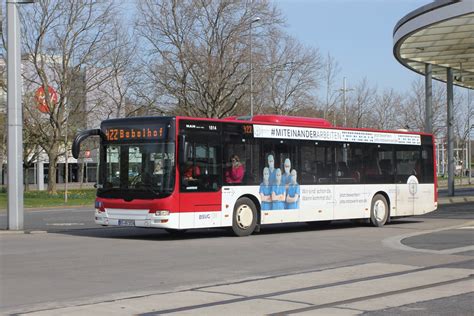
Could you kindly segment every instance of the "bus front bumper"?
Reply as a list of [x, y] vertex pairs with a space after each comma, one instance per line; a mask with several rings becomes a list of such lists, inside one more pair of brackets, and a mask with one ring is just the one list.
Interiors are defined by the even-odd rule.
[[103, 212], [96, 210], [94, 216], [94, 220], [96, 224], [104, 226], [134, 227], [157, 228], [166, 228], [177, 229], [180, 227], [176, 224], [180, 222], [176, 218], [178, 214], [171, 213], [168, 215], [158, 215], [151, 213], [131, 214], [130, 210], [124, 211], [122, 215], [118, 212], [113, 212], [113, 215], [107, 211]]

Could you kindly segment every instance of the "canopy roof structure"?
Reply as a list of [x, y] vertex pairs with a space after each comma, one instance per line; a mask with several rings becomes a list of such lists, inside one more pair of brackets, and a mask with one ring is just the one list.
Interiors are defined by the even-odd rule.
[[393, 35], [394, 43], [393, 52], [398, 61], [409, 69], [424, 75], [426, 64], [432, 64], [432, 78], [443, 81], [447, 80], [447, 68], [451, 68], [454, 76], [454, 84], [463, 87], [474, 89], [474, 0], [437, 0], [408, 14], [399, 21], [395, 27]]

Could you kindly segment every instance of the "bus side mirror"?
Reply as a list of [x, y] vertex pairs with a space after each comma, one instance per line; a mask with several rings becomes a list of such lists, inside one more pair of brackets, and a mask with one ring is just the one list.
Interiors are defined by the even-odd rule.
[[89, 130], [86, 130], [81, 132], [77, 134], [73, 142], [72, 147], [72, 154], [75, 159], [78, 159], [80, 151], [80, 144], [89, 137], [92, 136], [100, 136], [103, 141], [105, 138], [105, 136], [100, 129], [93, 129]]
[[180, 166], [184, 165], [185, 161], [185, 136], [183, 135], [179, 135], [178, 138], [178, 161]]

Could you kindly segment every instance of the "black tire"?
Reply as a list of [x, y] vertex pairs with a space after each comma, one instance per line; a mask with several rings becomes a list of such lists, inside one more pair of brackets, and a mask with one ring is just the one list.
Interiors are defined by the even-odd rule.
[[376, 227], [382, 227], [387, 221], [389, 217], [389, 214], [390, 210], [388, 206], [388, 202], [384, 196], [380, 194], [376, 194], [373, 199], [371, 205], [371, 216], [370, 220], [372, 225]]
[[233, 214], [233, 218], [232, 229], [235, 235], [241, 237], [250, 235], [254, 232], [257, 225], [257, 210], [255, 205], [251, 199], [243, 197], [239, 199], [235, 205]]

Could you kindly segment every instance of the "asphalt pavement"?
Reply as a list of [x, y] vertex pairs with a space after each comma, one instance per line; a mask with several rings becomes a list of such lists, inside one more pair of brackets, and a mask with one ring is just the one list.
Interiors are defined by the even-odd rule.
[[[457, 315], [472, 315], [473, 269], [474, 203], [441, 204], [437, 211], [425, 215], [396, 220], [380, 229], [343, 220], [315, 229], [303, 224], [275, 225], [264, 227], [261, 233], [243, 238], [233, 237], [228, 231], [220, 229], [193, 230], [177, 238], [157, 229], [115, 228], [101, 227], [92, 223], [93, 208], [26, 211], [28, 234], [0, 234], [0, 314], [65, 315], [160, 315], [169, 314], [244, 315], [282, 314], [311, 315], [379, 315], [393, 313], [416, 314], [419, 310], [427, 315], [445, 311]], [[35, 234], [33, 229], [46, 230], [49, 233]]]

